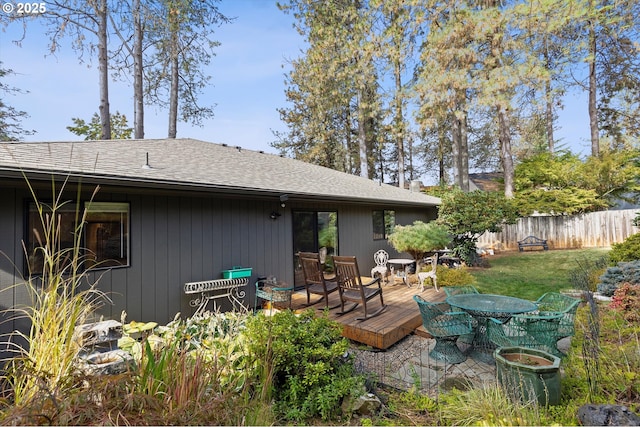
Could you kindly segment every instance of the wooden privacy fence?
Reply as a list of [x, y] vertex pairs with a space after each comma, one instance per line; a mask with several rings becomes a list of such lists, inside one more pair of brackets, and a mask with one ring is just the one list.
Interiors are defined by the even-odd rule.
[[517, 241], [531, 235], [548, 240], [550, 249], [560, 249], [598, 247], [608, 247], [615, 243], [619, 243], [623, 241], [629, 236], [638, 232], [640, 228], [633, 226], [632, 221], [640, 209], [626, 209], [595, 212], [586, 214], [570, 216], [535, 216], [520, 218], [516, 224], [508, 225], [504, 227], [502, 232], [496, 233], [487, 232], [481, 236], [478, 242], [478, 247], [512, 250], [518, 250]]

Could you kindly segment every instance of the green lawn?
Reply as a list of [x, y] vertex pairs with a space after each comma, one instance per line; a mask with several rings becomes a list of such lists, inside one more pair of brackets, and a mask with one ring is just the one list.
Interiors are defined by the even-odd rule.
[[544, 293], [551, 291], [557, 291], [573, 288], [570, 279], [570, 273], [578, 268], [586, 262], [598, 259], [606, 255], [609, 250], [598, 248], [594, 249], [562, 250], [515, 252], [510, 252], [488, 257], [490, 268], [474, 268], [469, 270], [476, 279], [476, 288], [483, 293], [492, 293], [518, 297], [530, 300], [535, 300]]

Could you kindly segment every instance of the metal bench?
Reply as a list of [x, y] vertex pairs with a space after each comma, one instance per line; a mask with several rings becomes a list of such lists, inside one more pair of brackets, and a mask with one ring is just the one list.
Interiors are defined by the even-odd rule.
[[221, 298], [226, 297], [233, 303], [243, 304], [242, 300], [245, 296], [247, 292], [243, 289], [248, 283], [248, 278], [237, 278], [233, 279], [222, 279], [185, 283], [184, 288], [184, 293], [188, 295], [195, 294], [201, 294], [189, 302], [191, 307], [198, 307], [193, 315], [198, 315], [203, 313], [209, 301]]
[[533, 236], [529, 236], [517, 242], [518, 244], [518, 248], [520, 252], [524, 251], [525, 247], [542, 247], [544, 251], [548, 249], [547, 239], [541, 239], [537, 237]]

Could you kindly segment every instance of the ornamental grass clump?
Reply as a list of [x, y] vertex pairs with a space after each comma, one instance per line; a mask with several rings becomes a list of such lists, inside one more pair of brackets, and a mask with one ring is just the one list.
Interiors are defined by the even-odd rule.
[[11, 402], [17, 408], [30, 408], [31, 412], [46, 412], [49, 407], [55, 408], [68, 390], [78, 386], [74, 382], [76, 371], [76, 359], [80, 346], [74, 335], [75, 328], [89, 320], [97, 308], [109, 298], [89, 283], [83, 266], [86, 256], [82, 249], [82, 231], [86, 213], [77, 210], [72, 247], [64, 247], [59, 210], [67, 203], [63, 201], [64, 185], [57, 193], [53, 184], [53, 202], [49, 205], [40, 202], [30, 187], [40, 221], [39, 227], [41, 231], [32, 230], [38, 243], [33, 253], [25, 253], [27, 259], [41, 259], [42, 271], [30, 271], [24, 283], [16, 285], [16, 292], [24, 292], [28, 298], [28, 304], [12, 309], [12, 316], [17, 319], [27, 320], [30, 325], [28, 332], [16, 330], [9, 339], [8, 345], [14, 356], [7, 364], [4, 379]]

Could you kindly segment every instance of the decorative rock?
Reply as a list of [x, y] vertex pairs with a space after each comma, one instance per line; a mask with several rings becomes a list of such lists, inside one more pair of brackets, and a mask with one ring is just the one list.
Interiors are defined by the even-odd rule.
[[87, 375], [113, 375], [125, 372], [131, 368], [134, 364], [133, 357], [127, 352], [118, 348], [118, 341], [122, 336], [123, 331], [121, 322], [113, 320], [107, 320], [77, 326], [75, 330], [75, 338], [81, 347], [77, 357], [77, 362], [79, 369]]
[[133, 358], [128, 352], [118, 349], [112, 351], [97, 353], [80, 358], [80, 369], [88, 375], [113, 375], [125, 372], [135, 365]]
[[349, 399], [343, 403], [342, 408], [344, 413], [348, 412], [353, 413], [360, 415], [371, 415], [380, 409], [382, 404], [379, 398], [375, 395], [371, 393], [367, 393], [360, 396], [354, 401]]
[[122, 335], [122, 323], [113, 320], [102, 321], [80, 325], [75, 328], [75, 337], [81, 347], [88, 353], [98, 350], [107, 351], [116, 349], [118, 340]]
[[608, 302], [606, 301], [611, 301], [612, 298], [608, 296], [606, 296], [596, 292], [593, 296], [595, 300], [602, 301]]
[[627, 407], [619, 405], [605, 405], [587, 404], [579, 408], [578, 413], [578, 417], [581, 425], [588, 426], [640, 426], [640, 416], [630, 411]]

